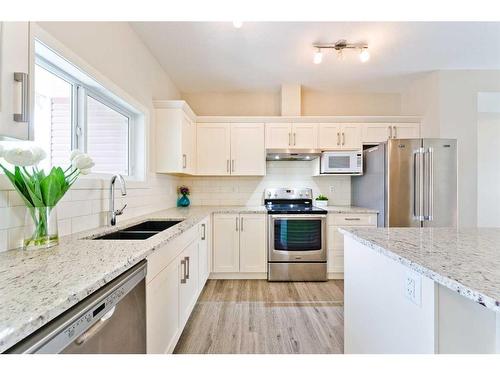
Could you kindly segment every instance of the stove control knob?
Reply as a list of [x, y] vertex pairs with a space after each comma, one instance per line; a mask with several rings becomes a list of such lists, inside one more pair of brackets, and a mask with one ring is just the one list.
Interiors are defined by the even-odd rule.
[[302, 197], [303, 195], [303, 193], [299, 193], [299, 196]]
[[271, 197], [271, 192], [267, 192], [267, 196], [270, 197]]
[[274, 197], [277, 197], [278, 196], [277, 193], [274, 193]]

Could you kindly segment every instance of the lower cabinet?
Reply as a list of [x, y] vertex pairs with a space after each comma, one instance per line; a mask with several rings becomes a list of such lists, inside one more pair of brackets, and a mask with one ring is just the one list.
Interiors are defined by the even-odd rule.
[[209, 218], [189, 230], [165, 246], [157, 250], [148, 257], [148, 273], [146, 277], [146, 303], [147, 353], [159, 354], [172, 352], [196, 303], [197, 299], [207, 280], [210, 268], [210, 248], [207, 235], [208, 231]]
[[330, 278], [343, 278], [344, 266], [344, 244], [343, 235], [338, 230], [339, 227], [377, 227], [377, 214], [329, 214], [327, 220], [328, 224], [327, 235], [328, 260], [327, 269]]
[[213, 272], [218, 273], [240, 273], [266, 272], [266, 214], [214, 214], [213, 227]]

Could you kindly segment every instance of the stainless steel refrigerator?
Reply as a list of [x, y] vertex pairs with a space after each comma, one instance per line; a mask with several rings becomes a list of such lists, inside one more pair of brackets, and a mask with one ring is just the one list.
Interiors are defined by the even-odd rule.
[[364, 172], [362, 176], [351, 177], [351, 201], [353, 205], [375, 209], [379, 210], [378, 221], [378, 227], [453, 227], [457, 225], [457, 147], [456, 140], [450, 139], [392, 139], [379, 145], [365, 150], [363, 154]]

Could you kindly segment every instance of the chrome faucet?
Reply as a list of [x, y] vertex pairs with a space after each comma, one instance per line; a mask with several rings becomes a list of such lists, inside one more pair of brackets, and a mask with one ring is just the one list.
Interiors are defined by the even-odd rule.
[[115, 182], [117, 178], [120, 182], [120, 188], [122, 196], [126, 196], [126, 189], [124, 177], [119, 174], [116, 175], [112, 176], [110, 183], [109, 196], [109, 204], [108, 221], [109, 225], [113, 226], [116, 225], [116, 217], [122, 214], [127, 204], [124, 205], [121, 209], [115, 210], [114, 205], [114, 200]]

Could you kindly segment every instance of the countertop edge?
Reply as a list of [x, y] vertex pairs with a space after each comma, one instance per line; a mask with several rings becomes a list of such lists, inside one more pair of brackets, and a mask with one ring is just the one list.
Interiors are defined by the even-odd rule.
[[500, 301], [483, 294], [457, 281], [442, 275], [406, 258], [371, 241], [364, 238], [360, 237], [353, 233], [349, 229], [343, 228], [338, 228], [339, 232], [349, 237], [379, 253], [401, 264], [422, 275], [427, 277], [441, 285], [446, 287], [451, 290], [456, 292], [462, 296], [482, 305], [500, 314]]

